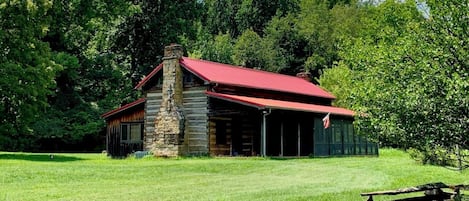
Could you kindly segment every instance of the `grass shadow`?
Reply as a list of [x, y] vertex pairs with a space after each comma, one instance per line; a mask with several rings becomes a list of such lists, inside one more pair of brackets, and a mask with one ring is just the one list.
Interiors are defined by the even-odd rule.
[[0, 154], [0, 160], [21, 160], [39, 162], [69, 162], [74, 161], [87, 160], [86, 159], [70, 156], [59, 155], [53, 154], [29, 154], [13, 153], [11, 154]]

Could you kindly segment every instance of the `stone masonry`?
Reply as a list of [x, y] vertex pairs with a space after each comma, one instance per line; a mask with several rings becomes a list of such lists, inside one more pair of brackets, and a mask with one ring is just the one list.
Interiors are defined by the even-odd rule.
[[183, 101], [183, 81], [182, 83], [183, 76], [181, 68], [178, 60], [183, 56], [183, 51], [182, 46], [176, 44], [172, 44], [165, 47], [163, 62], [163, 75], [162, 100], [160, 108], [155, 120], [155, 135], [151, 151], [155, 156], [164, 157], [169, 157], [182, 155], [182, 144], [184, 140], [184, 125], [185, 121], [182, 109]]

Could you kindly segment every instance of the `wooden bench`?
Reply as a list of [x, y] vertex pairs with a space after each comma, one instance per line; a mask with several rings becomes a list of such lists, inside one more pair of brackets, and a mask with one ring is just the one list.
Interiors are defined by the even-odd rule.
[[[436, 200], [440, 201], [453, 200], [461, 200], [462, 195], [459, 191], [469, 189], [469, 185], [462, 185], [464, 184], [456, 185], [447, 185], [443, 183], [439, 182], [435, 183], [426, 184], [414, 187], [404, 188], [394, 190], [380, 191], [364, 193], [361, 193], [361, 196], [368, 196], [367, 201], [373, 201], [373, 196], [378, 195], [393, 195], [409, 193], [418, 192], [424, 192], [424, 196], [408, 198], [396, 200], [397, 201], [413, 201]], [[451, 192], [445, 192], [441, 190], [446, 188], [454, 190]]]

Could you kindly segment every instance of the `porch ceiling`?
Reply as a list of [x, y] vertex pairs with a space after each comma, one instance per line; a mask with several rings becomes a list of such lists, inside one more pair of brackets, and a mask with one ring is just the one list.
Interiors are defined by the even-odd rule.
[[210, 97], [216, 98], [228, 101], [245, 105], [253, 107], [260, 109], [276, 109], [296, 111], [302, 111], [309, 112], [322, 113], [326, 114], [329, 113], [337, 115], [348, 116], [354, 116], [354, 112], [350, 110], [343, 108], [328, 106], [311, 104], [296, 102], [268, 99], [252, 97], [242, 96], [237, 95], [223, 94], [214, 92], [206, 91], [205, 93]]

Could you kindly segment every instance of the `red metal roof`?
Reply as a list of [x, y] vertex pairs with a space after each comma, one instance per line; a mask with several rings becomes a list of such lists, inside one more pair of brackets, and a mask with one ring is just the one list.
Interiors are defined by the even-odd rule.
[[[335, 97], [331, 94], [317, 86], [303, 79], [298, 77], [247, 68], [225, 64], [214, 62], [183, 57], [180, 61], [180, 64], [185, 68], [207, 82], [214, 83], [251, 88], [299, 94], [324, 98], [335, 99]], [[161, 63], [134, 88], [139, 89], [147, 83], [156, 73], [162, 69], [163, 65]]]
[[322, 113], [326, 114], [329, 113], [337, 115], [350, 116], [354, 116], [354, 112], [347, 109], [329, 106], [310, 104], [295, 102], [277, 100], [260, 98], [251, 97], [234, 95], [224, 94], [206, 91], [208, 92], [205, 92], [208, 96], [225, 100], [254, 107], [261, 109], [280, 109], [287, 110], [304, 111], [309, 112]]
[[211, 83], [215, 83], [252, 88], [292, 93], [318, 97], [332, 99], [336, 99], [333, 95], [329, 93], [317, 86], [303, 79], [298, 77], [247, 68], [225, 64], [202, 60], [200, 60], [183, 57], [180, 62], [181, 65], [201, 78]]
[[132, 102], [114, 110], [107, 112], [101, 115], [101, 117], [106, 118], [107, 118], [114, 115], [124, 111], [132, 108], [141, 104], [145, 102], [145, 98], [141, 98], [137, 100], [133, 102]]

